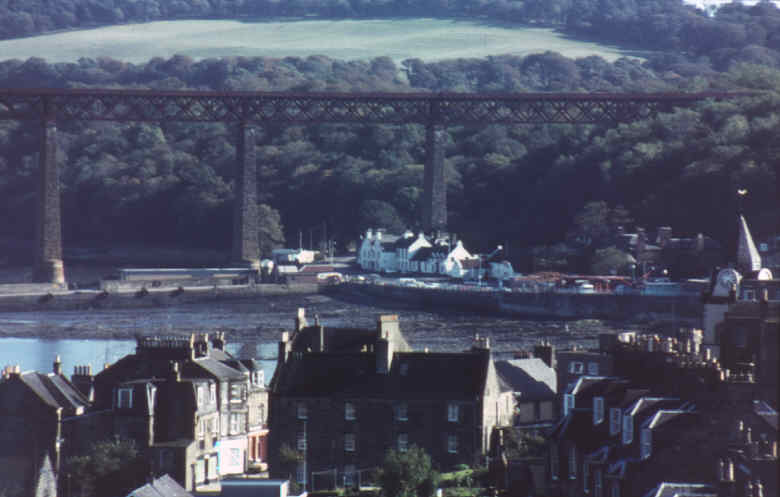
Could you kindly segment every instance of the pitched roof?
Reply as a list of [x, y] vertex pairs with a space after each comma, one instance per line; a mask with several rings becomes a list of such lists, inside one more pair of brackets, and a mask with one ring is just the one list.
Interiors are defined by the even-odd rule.
[[45, 403], [55, 408], [62, 408], [69, 411], [87, 407], [89, 403], [88, 399], [72, 384], [65, 378], [59, 375], [53, 373], [45, 374], [32, 371], [19, 374], [19, 378], [26, 385]]
[[540, 358], [530, 358], [528, 359], [519, 359], [496, 361], [495, 366], [497, 372], [500, 376], [510, 387], [512, 391], [519, 393], [521, 400], [535, 400], [554, 396], [557, 391], [557, 379], [555, 370], [551, 368]]
[[166, 474], [132, 491], [127, 497], [192, 497], [192, 494], [186, 491], [186, 489], [179, 484], [172, 478]]
[[662, 482], [655, 488], [643, 496], [646, 497], [715, 497], [719, 494], [714, 488], [707, 484], [689, 483], [680, 483]]
[[436, 398], [459, 399], [464, 398], [473, 399], [475, 395], [481, 395], [486, 382], [489, 359], [488, 354], [470, 352], [462, 353], [439, 353], [399, 352], [394, 354], [390, 371], [386, 374], [376, 373], [376, 354], [371, 352], [357, 353], [313, 353], [303, 353], [297, 358], [293, 357], [277, 370], [278, 380], [273, 388], [275, 392], [289, 395], [312, 396], [361, 397], [399, 399], [427, 399]]

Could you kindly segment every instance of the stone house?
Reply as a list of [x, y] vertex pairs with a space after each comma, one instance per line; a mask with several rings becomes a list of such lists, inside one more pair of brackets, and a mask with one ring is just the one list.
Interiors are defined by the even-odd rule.
[[745, 487], [762, 488], [766, 495], [775, 495], [777, 491], [777, 411], [769, 404], [760, 400], [762, 390], [748, 378], [729, 374], [705, 349], [701, 349], [690, 339], [681, 340], [642, 335], [616, 341], [600, 340], [604, 351], [614, 357], [614, 377], [583, 376], [567, 390], [562, 401], [563, 416], [549, 436], [549, 483], [554, 495], [577, 495], [590, 494], [594, 496], [646, 495], [671, 482], [689, 485], [704, 485], [718, 489], [718, 495], [743, 495], [754, 497], [753, 489], [745, 495]]
[[61, 365], [58, 357], [51, 373], [21, 372], [18, 367], [7, 367], [3, 372], [0, 382], [0, 493], [9, 497], [34, 495], [46, 488], [57, 488], [61, 465], [68, 456], [78, 453], [91, 439], [92, 431], [99, 430], [100, 416], [91, 417], [85, 416], [91, 402], [61, 372]]
[[539, 432], [551, 427], [557, 420], [557, 382], [555, 370], [550, 367], [539, 357], [496, 361], [495, 366], [497, 371], [501, 378], [514, 392], [516, 407], [515, 412], [514, 425], [526, 431]]
[[[269, 445], [269, 463], [272, 477], [294, 476], [309, 489], [312, 474], [332, 472], [341, 475], [338, 481], [351, 481], [357, 471], [380, 466], [388, 450], [405, 451], [413, 445], [424, 448], [439, 469], [449, 469], [460, 463], [473, 464], [480, 462], [489, 449], [493, 428], [501, 426], [510, 426], [513, 408], [512, 394], [500, 381], [491, 358], [488, 339], [479, 338], [470, 351], [454, 353], [414, 352], [401, 333], [397, 316], [380, 316], [376, 330], [337, 328], [327, 328], [317, 323], [309, 327], [300, 311], [292, 338], [285, 331], [279, 344], [279, 362], [270, 386]], [[278, 456], [283, 446], [296, 450], [299, 457], [295, 468]]]
[[189, 491], [216, 482], [224, 475], [246, 472], [250, 463], [258, 465], [267, 432], [262, 419], [266, 412], [267, 395], [256, 365], [251, 361], [240, 361], [226, 352], [224, 334], [213, 336], [167, 337], [139, 336], [135, 354], [126, 356], [94, 376], [95, 409], [110, 411], [114, 420], [110, 435], [133, 440], [146, 455], [155, 474], [169, 474]]

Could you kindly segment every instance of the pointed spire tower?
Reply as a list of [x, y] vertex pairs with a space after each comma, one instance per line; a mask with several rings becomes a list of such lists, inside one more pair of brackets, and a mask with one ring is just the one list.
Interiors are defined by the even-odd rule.
[[761, 271], [762, 263], [760, 255], [754, 243], [746, 222], [744, 216], [739, 214], [739, 235], [737, 251], [737, 268], [743, 275], [747, 276], [751, 273]]

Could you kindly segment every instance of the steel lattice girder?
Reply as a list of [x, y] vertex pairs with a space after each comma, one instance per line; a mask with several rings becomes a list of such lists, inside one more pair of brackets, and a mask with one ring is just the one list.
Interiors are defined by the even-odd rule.
[[507, 94], [480, 94], [458, 93], [443, 94], [323, 93], [301, 94], [291, 93], [167, 91], [144, 90], [56, 89], [0, 89], [0, 120], [52, 119], [57, 120], [227, 122], [293, 124], [331, 123], [396, 124], [412, 123], [454, 125], [471, 124], [584, 124], [628, 122], [670, 111], [677, 106], [687, 106], [706, 99], [725, 99], [756, 95], [752, 93], [734, 93], [714, 92], [683, 94], [529, 93]]

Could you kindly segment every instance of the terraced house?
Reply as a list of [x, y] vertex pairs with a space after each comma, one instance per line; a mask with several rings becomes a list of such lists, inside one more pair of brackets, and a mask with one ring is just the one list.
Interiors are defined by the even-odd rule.
[[[361, 470], [380, 466], [389, 448], [404, 452], [413, 445], [425, 449], [439, 468], [446, 469], [462, 463], [476, 464], [489, 452], [493, 428], [510, 425], [514, 404], [512, 391], [498, 379], [486, 338], [476, 338], [470, 351], [449, 353], [413, 351], [401, 332], [397, 316], [379, 316], [376, 329], [327, 328], [317, 323], [309, 327], [301, 309], [292, 336], [285, 332], [279, 344], [279, 363], [270, 387], [269, 460], [271, 475], [281, 477], [293, 476], [309, 490], [356, 481]], [[284, 446], [297, 453], [294, 467], [281, 456]]]
[[251, 360], [238, 360], [226, 352], [224, 334], [211, 337], [207, 335], [185, 337], [139, 337], [135, 354], [124, 357], [94, 377], [95, 409], [111, 410], [113, 414], [112, 434], [121, 438], [134, 440], [149, 458], [150, 466], [155, 474], [170, 474], [189, 491], [208, 485], [214, 487], [224, 475], [242, 473], [263, 462], [267, 432], [265, 425], [267, 395], [259, 365]]

